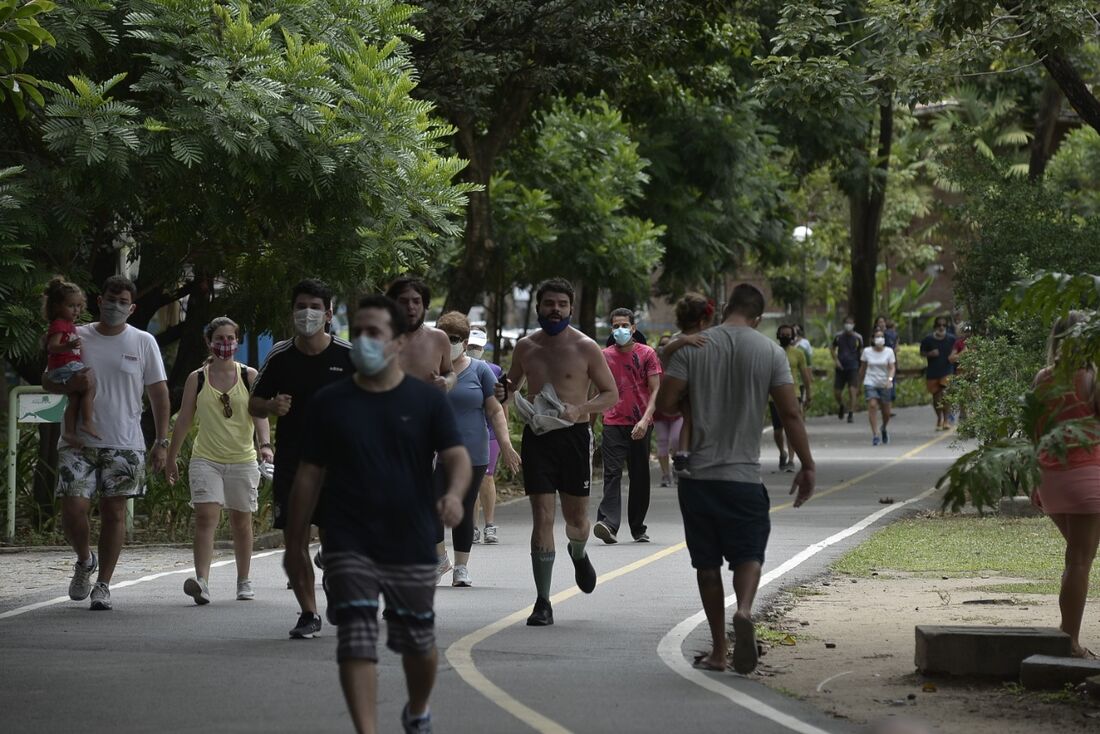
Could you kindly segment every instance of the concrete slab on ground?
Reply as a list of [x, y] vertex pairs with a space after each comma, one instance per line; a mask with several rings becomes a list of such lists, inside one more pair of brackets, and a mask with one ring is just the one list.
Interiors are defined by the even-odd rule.
[[972, 676], [1013, 679], [1018, 676], [1022, 662], [1032, 655], [1069, 656], [1071, 647], [1069, 635], [1055, 628], [1036, 627], [958, 626], [918, 625], [915, 629], [916, 644], [915, 663], [920, 673], [960, 676]]
[[1038, 690], [1056, 690], [1064, 688], [1067, 684], [1076, 685], [1094, 676], [1100, 676], [1100, 660], [1044, 655], [1033, 655], [1022, 662], [1020, 669], [1020, 683], [1026, 688]]

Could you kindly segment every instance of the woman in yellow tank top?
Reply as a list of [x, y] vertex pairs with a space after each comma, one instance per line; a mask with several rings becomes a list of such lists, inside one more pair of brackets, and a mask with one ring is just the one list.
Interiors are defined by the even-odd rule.
[[252, 544], [252, 514], [257, 508], [257, 490], [260, 476], [257, 461], [257, 442], [259, 457], [266, 462], [274, 461], [268, 418], [253, 418], [248, 411], [249, 387], [256, 378], [256, 370], [233, 361], [239, 342], [239, 326], [227, 317], [218, 317], [203, 331], [211, 356], [202, 367], [188, 375], [168, 454], [168, 480], [174, 484], [178, 479], [177, 457], [194, 419], [198, 420], [198, 429], [189, 466], [190, 493], [196, 521], [193, 545], [196, 577], [185, 580], [184, 591], [200, 605], [210, 603], [208, 583], [214, 536], [223, 506], [229, 512], [237, 571], [237, 600], [252, 600], [254, 595], [249, 577]]

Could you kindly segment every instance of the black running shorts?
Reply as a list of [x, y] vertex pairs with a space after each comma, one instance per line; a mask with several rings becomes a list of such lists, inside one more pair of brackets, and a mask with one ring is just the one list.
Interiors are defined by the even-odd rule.
[[562, 428], [537, 436], [529, 427], [525, 427], [522, 438], [521, 450], [522, 470], [526, 495], [553, 493], [557, 491], [573, 496], [586, 497], [590, 495], [591, 469], [591, 434], [587, 423], [578, 423], [569, 428]]
[[697, 569], [721, 568], [723, 557], [732, 569], [742, 563], [755, 561], [763, 565], [767, 543], [770, 533], [770, 503], [768, 494], [763, 484], [728, 481], [702, 480], [681, 476], [678, 487], [678, 498], [684, 522], [686, 541], [693, 567]]

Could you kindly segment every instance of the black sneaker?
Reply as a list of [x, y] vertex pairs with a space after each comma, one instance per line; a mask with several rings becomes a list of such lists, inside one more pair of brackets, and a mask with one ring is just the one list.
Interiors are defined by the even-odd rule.
[[853, 413], [848, 411], [847, 416], [847, 423], [852, 423], [854, 422], [853, 417]]
[[586, 593], [592, 593], [596, 585], [597, 577], [594, 567], [592, 565], [587, 552], [581, 560], [577, 560], [570, 557], [575, 568], [575, 582], [582, 592]]
[[431, 734], [432, 731], [430, 710], [418, 718], [413, 718], [410, 713], [408, 704], [406, 704], [402, 711], [401, 718], [402, 727], [405, 734]]
[[843, 420], [845, 416], [845, 412], [843, 404], [839, 404], [837, 413], [838, 415], [838, 420]]
[[310, 612], [302, 612], [295, 627], [289, 631], [290, 638], [297, 639], [312, 639], [318, 636], [322, 625], [321, 618], [318, 614]]
[[313, 557], [313, 562], [316, 568], [320, 570], [324, 570], [325, 566], [323, 558], [322, 549], [319, 549]]
[[781, 453], [779, 460], [779, 470], [782, 471], [787, 467], [788, 463], [788, 455], [785, 453]]
[[678, 476], [690, 476], [690, 472], [688, 466], [690, 454], [681, 452], [678, 452], [673, 455], [673, 465], [674, 473]]
[[889, 436], [886, 428], [884, 426], [881, 430], [881, 434], [882, 444], [889, 444]]
[[526, 624], [529, 626], [549, 626], [554, 624], [553, 613], [550, 601], [539, 596], [536, 600], [532, 614], [527, 619]]

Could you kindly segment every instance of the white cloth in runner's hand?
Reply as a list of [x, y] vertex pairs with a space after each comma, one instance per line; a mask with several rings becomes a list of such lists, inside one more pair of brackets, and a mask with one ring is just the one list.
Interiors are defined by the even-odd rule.
[[560, 416], [564, 409], [564, 405], [558, 397], [552, 384], [547, 383], [535, 397], [533, 403], [517, 392], [514, 396], [517, 413], [523, 422], [537, 435], [542, 435], [551, 431], [574, 426], [572, 421], [564, 420]]

